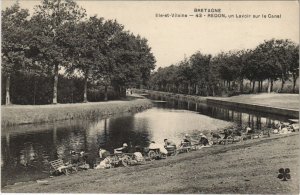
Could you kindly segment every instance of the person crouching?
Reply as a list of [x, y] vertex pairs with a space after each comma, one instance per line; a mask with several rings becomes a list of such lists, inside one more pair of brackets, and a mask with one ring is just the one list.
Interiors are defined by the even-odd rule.
[[206, 136], [202, 133], [200, 133], [200, 137], [199, 144], [201, 146], [205, 146], [209, 145], [209, 142]]

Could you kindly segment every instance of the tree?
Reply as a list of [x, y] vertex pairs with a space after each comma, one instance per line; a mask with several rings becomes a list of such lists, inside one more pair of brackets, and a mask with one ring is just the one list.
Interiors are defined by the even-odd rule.
[[137, 50], [139, 54], [138, 57], [138, 63], [141, 74], [140, 77], [140, 85], [142, 85], [146, 86], [150, 78], [150, 73], [155, 67], [156, 60], [152, 52], [151, 51], [151, 47], [149, 47], [148, 42], [148, 40], [139, 36], [138, 35], [136, 39], [137, 43]]
[[237, 78], [235, 79], [238, 80], [240, 83], [240, 87], [239, 89], [240, 93], [243, 93], [244, 88], [243, 86], [243, 82], [246, 76], [245, 66], [249, 66], [251, 54], [251, 50], [240, 50], [235, 53], [236, 58], [235, 56], [236, 62], [235, 60], [236, 74]]
[[299, 45], [292, 47], [290, 53], [291, 53], [289, 65], [289, 70], [292, 75], [293, 83], [293, 93], [295, 93], [295, 90], [296, 82], [299, 76]]
[[193, 79], [193, 74], [194, 74], [191, 66], [187, 58], [185, 58], [185, 59], [180, 62], [179, 61], [178, 69], [180, 77], [179, 78], [182, 82], [184, 84], [187, 86], [187, 94], [191, 94], [191, 86], [195, 81], [194, 77]]
[[260, 79], [267, 78], [272, 81], [271, 82], [275, 79], [279, 78], [280, 79], [282, 83], [280, 91], [282, 91], [286, 80], [288, 80], [289, 76], [289, 65], [291, 53], [291, 48], [293, 47], [294, 43], [293, 43], [289, 40], [285, 39], [285, 40], [281, 39], [279, 40], [271, 39], [257, 46], [255, 54], [257, 58], [259, 58], [260, 67], [260, 71], [259, 71], [262, 78]]
[[[131, 87], [136, 86], [141, 84], [143, 80], [142, 77], [150, 74], [150, 70], [154, 68], [155, 59], [154, 58], [149, 47], [147, 45], [147, 41], [128, 32], [122, 32], [117, 35], [112, 43], [110, 44], [112, 48], [110, 54], [112, 60], [111, 61], [113, 65], [113, 75], [111, 78], [111, 82], [113, 86], [117, 92], [121, 96], [125, 96], [125, 87]], [[148, 79], [147, 77], [143, 79]]]
[[62, 39], [64, 35], [63, 30], [67, 23], [75, 23], [85, 17], [85, 10], [81, 8], [72, 0], [42, 0], [41, 5], [35, 6], [35, 12], [32, 18], [33, 27], [34, 31], [34, 40], [31, 46], [37, 50], [40, 62], [44, 65], [53, 68], [54, 77], [53, 94], [53, 104], [57, 104], [57, 90], [58, 80], [59, 66], [66, 66], [67, 63], [66, 60], [67, 59], [66, 52]]
[[228, 53], [221, 52], [221, 53], [214, 57], [213, 62], [215, 71], [219, 72], [217, 74], [219, 78], [220, 79], [224, 81], [224, 85], [226, 86], [227, 84], [227, 88], [230, 89], [230, 82], [234, 80], [236, 77], [234, 76], [236, 76], [234, 68], [232, 65], [232, 57], [231, 53], [228, 52]]
[[27, 19], [29, 15], [28, 10], [21, 9], [18, 2], [11, 7], [5, 9], [2, 13], [2, 55], [1, 53], [2, 61], [2, 72], [6, 79], [6, 96], [5, 101], [7, 105], [11, 104], [10, 91], [10, 81], [11, 75], [15, 72], [20, 70], [29, 60], [25, 55], [25, 53], [28, 48], [27, 42], [30, 38], [29, 33], [27, 29], [28, 21]]
[[200, 95], [209, 95], [209, 74], [206, 74], [210, 71], [209, 70], [211, 55], [204, 55], [200, 52], [197, 52], [191, 56], [190, 59], [191, 66], [193, 73], [193, 77], [195, 85], [196, 94], [198, 95], [199, 91], [199, 87], [203, 89], [204, 89], [202, 94]]
[[87, 89], [88, 79], [92, 78], [94, 66], [98, 66], [102, 64], [105, 57], [102, 52], [101, 48], [104, 44], [103, 29], [103, 18], [92, 17], [87, 21], [83, 21], [79, 23], [75, 24], [71, 24], [67, 26], [64, 39], [66, 45], [68, 50], [69, 64], [67, 67], [67, 72], [79, 74], [83, 75], [84, 79], [84, 96], [83, 101], [86, 102], [88, 101], [87, 94]]
[[97, 84], [104, 85], [104, 100], [107, 101], [108, 99], [108, 88], [112, 83], [112, 79], [115, 73], [116, 67], [117, 69], [115, 61], [116, 59], [116, 54], [115, 52], [119, 49], [118, 45], [120, 40], [119, 41], [119, 37], [123, 32], [124, 27], [115, 20], [106, 20], [103, 24], [102, 32], [101, 36], [98, 36], [98, 41], [101, 46], [101, 48], [99, 52], [102, 52], [104, 56], [102, 59], [101, 63], [96, 63], [96, 64], [93, 68], [93, 75], [94, 79]]

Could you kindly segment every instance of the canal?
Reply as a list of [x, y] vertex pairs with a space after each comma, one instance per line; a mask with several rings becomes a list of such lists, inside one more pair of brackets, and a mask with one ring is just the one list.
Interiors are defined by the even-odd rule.
[[132, 146], [140, 146], [145, 147], [149, 145], [149, 141], [153, 140], [161, 144], [164, 138], [168, 138], [179, 144], [185, 133], [188, 133], [196, 139], [200, 132], [208, 134], [211, 131], [220, 131], [227, 127], [234, 126], [238, 126], [242, 128], [249, 126], [254, 129], [260, 129], [268, 127], [281, 121], [288, 121], [287, 117], [272, 115], [265, 115], [258, 113], [249, 112], [244, 110], [232, 110], [227, 108], [210, 106], [203, 103], [187, 102], [174, 99], [167, 99], [157, 96], [148, 97], [153, 100], [154, 107], [145, 111], [138, 113], [130, 113], [112, 117], [107, 119], [97, 120], [79, 120], [61, 121], [54, 124], [25, 125], [10, 127], [2, 129], [1, 144], [1, 185], [3, 186], [14, 183], [40, 179], [49, 177], [49, 161], [61, 158], [66, 162], [70, 157], [70, 151], [84, 151], [88, 153], [88, 162], [91, 166], [97, 160], [99, 147], [104, 148], [112, 152], [114, 148], [121, 147], [125, 142]]

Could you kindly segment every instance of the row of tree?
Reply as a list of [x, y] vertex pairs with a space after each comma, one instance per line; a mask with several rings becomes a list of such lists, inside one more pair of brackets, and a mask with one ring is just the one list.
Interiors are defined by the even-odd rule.
[[[124, 26], [120, 24], [115, 20], [108, 20], [95, 16], [87, 18], [85, 10], [77, 5], [75, 1], [71, 0], [42, 0], [40, 4], [36, 6], [33, 15], [30, 16], [29, 11], [21, 8], [16, 4], [2, 11], [2, 77], [5, 78], [5, 98], [6, 104], [11, 104], [10, 90], [11, 84], [10, 80], [18, 74], [26, 78], [37, 81], [43, 78], [52, 78], [52, 92], [47, 94], [52, 96], [52, 103], [57, 103], [59, 77], [81, 79], [83, 82], [83, 101], [88, 102], [88, 86], [104, 86], [105, 90], [105, 100], [107, 100], [107, 92], [109, 87], [113, 88], [119, 96], [124, 96], [126, 87], [134, 87], [146, 84], [150, 77], [150, 73], [155, 67], [155, 59], [148, 44], [146, 39], [124, 30]], [[31, 82], [32, 88], [35, 88], [42, 83]], [[19, 82], [14, 84], [22, 86], [24, 82]]]
[[171, 92], [193, 94], [206, 96], [213, 95], [211, 96], [226, 94], [232, 95], [242, 93], [244, 93], [244, 81], [250, 81], [251, 89], [247, 92], [253, 93], [257, 82], [258, 84], [258, 92], [263, 91], [263, 82], [268, 83], [267, 92], [273, 91], [273, 83], [278, 80], [281, 81], [281, 86], [280, 91], [282, 91], [287, 80], [292, 80], [293, 84], [292, 92], [295, 92], [296, 82], [299, 76], [299, 45], [289, 40], [278, 40], [272, 39], [263, 42], [253, 49], [223, 52], [215, 56], [205, 54], [198, 52], [174, 65], [169, 66], [164, 68], [160, 68], [152, 74], [149, 88]]

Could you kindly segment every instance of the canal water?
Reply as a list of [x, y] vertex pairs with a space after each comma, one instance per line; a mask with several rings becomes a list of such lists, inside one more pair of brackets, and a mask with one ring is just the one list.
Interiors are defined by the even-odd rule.
[[254, 129], [260, 129], [271, 125], [280, 121], [288, 121], [286, 117], [253, 113], [241, 110], [233, 110], [226, 108], [210, 106], [204, 104], [168, 99], [153, 96], [149, 98], [154, 99], [154, 107], [145, 111], [138, 113], [131, 113], [100, 120], [74, 120], [58, 122], [54, 124], [32, 125], [24, 125], [2, 129], [1, 144], [1, 185], [3, 186], [14, 183], [40, 179], [49, 177], [49, 161], [61, 158], [65, 161], [70, 160], [70, 151], [84, 151], [88, 153], [88, 162], [91, 166], [97, 160], [99, 147], [104, 148], [112, 152], [114, 148], [121, 147], [125, 141], [128, 145], [145, 147], [149, 145], [149, 141], [153, 140], [159, 143], [163, 143], [163, 138], [168, 138], [179, 144], [185, 133], [188, 133], [196, 139], [200, 132], [207, 133], [211, 131], [219, 131], [227, 127], [235, 125], [244, 128], [248, 126]]

